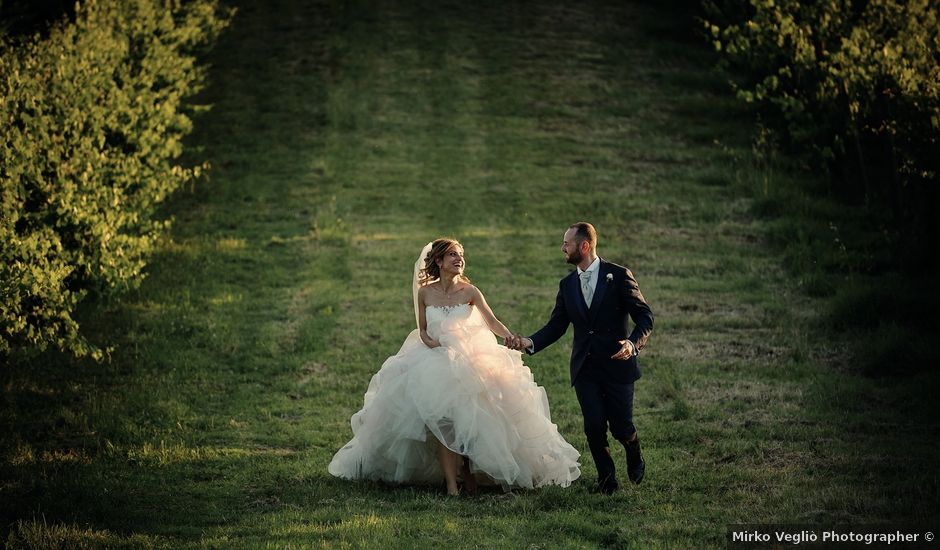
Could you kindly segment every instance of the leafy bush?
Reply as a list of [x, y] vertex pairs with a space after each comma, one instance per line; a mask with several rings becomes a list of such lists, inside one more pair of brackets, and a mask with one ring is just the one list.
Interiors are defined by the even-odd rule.
[[715, 47], [745, 77], [735, 84], [740, 98], [763, 105], [769, 120], [795, 150], [808, 152], [812, 162], [829, 165], [842, 180], [851, 184], [851, 192], [873, 204], [883, 201], [898, 222], [922, 232], [933, 221], [940, 159], [940, 6], [930, 0], [824, 0], [804, 3], [797, 0], [750, 0], [750, 4], [717, 0], [705, 2], [708, 20], [704, 23]]
[[21, 35], [47, 31], [51, 24], [64, 17], [74, 17], [75, 2], [67, 0], [0, 0], [0, 34]]
[[196, 63], [197, 50], [212, 42], [228, 21], [228, 14], [220, 14], [214, 0], [178, 1], [138, 0], [89, 2], [76, 7], [75, 21], [56, 24], [46, 38], [36, 36], [16, 42], [0, 37], [0, 286], [0, 355], [15, 350], [41, 350], [51, 345], [79, 356], [103, 357], [103, 351], [83, 337], [72, 313], [86, 295], [110, 296], [138, 284], [149, 253], [169, 222], [154, 219], [155, 208], [180, 186], [197, 178], [206, 166], [184, 167], [176, 163], [182, 152], [182, 139], [192, 129], [183, 101], [197, 91], [204, 74]]

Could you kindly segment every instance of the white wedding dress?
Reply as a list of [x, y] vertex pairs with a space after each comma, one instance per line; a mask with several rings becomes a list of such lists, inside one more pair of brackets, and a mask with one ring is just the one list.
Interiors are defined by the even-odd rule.
[[392, 482], [442, 482], [443, 475], [437, 460], [434, 437], [456, 453], [470, 457], [471, 471], [484, 474], [504, 487], [532, 488], [551, 484], [566, 486], [579, 477], [579, 452], [564, 439], [550, 419], [549, 406], [545, 390], [534, 382], [530, 369], [523, 364], [520, 353], [499, 344], [477, 309], [469, 303], [450, 307], [427, 306], [426, 313], [428, 335], [440, 341], [441, 347], [429, 348], [421, 341], [418, 330], [412, 331], [396, 355], [389, 357], [370, 381], [362, 409], [351, 416], [353, 438], [335, 454], [329, 466], [329, 473], [342, 478], [380, 480]]

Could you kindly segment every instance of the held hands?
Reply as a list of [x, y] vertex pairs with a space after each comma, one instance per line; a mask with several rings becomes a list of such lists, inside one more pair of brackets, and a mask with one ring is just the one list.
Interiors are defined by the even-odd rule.
[[618, 352], [611, 356], [612, 359], [623, 360], [627, 360], [633, 357], [634, 353], [634, 347], [633, 343], [629, 339], [625, 339], [618, 342], [623, 346]]
[[505, 338], [505, 346], [511, 349], [519, 351], [523, 351], [532, 346], [532, 340], [517, 334], [511, 334]]

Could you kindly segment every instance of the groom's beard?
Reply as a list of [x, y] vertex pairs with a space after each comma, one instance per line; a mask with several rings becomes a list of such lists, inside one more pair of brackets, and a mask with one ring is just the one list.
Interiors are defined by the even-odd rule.
[[583, 256], [580, 251], [576, 251], [566, 257], [567, 263], [574, 265], [579, 265], [583, 258]]

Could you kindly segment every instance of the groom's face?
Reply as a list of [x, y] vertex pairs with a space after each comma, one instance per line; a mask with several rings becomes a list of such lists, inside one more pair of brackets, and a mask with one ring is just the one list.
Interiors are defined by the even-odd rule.
[[561, 249], [565, 256], [566, 262], [573, 265], [577, 265], [582, 261], [583, 257], [581, 250], [581, 245], [583, 241], [579, 241], [576, 236], [577, 230], [573, 228], [566, 231]]

